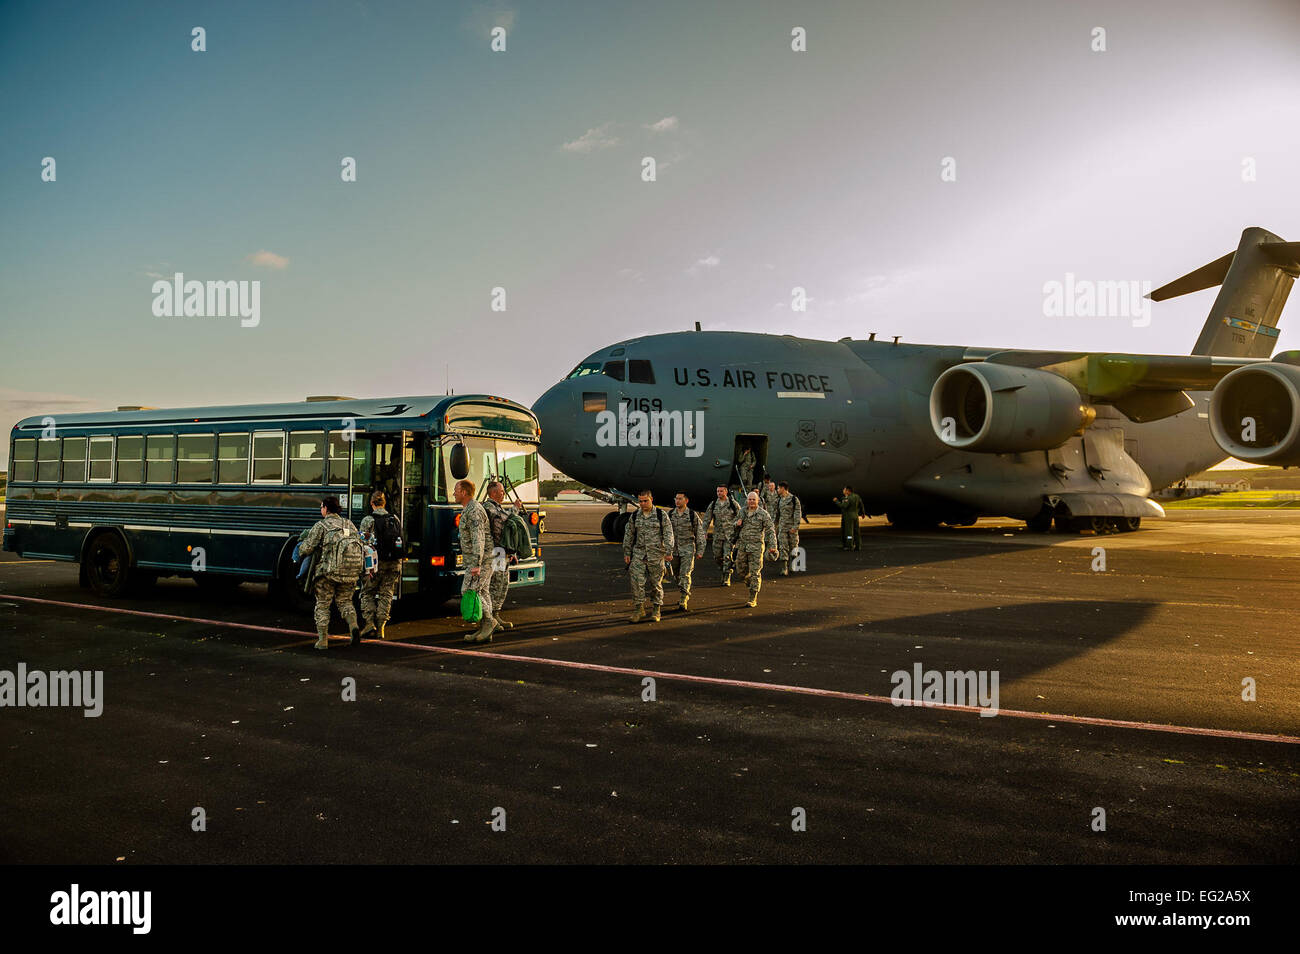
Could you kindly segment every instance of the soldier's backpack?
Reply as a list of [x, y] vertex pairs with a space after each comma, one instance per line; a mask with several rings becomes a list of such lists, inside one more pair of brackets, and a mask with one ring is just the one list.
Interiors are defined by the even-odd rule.
[[325, 562], [332, 568], [328, 578], [341, 582], [355, 582], [364, 570], [364, 551], [360, 537], [355, 527], [349, 522], [344, 522], [343, 525], [327, 529], [321, 546], [329, 557]]
[[405, 549], [402, 537], [400, 520], [393, 514], [372, 514], [373, 522], [373, 531], [378, 559], [382, 562], [401, 560], [405, 557]]
[[499, 543], [507, 552], [515, 554], [520, 560], [530, 560], [533, 555], [533, 549], [527, 525], [518, 513], [513, 513], [508, 516], [502, 528]]
[[[638, 533], [638, 519], [642, 512], [638, 509], [631, 517], [632, 533], [631, 545], [634, 550], [636, 546]], [[666, 539], [664, 526], [665, 522], [665, 511], [659, 508], [654, 508], [659, 520], [661, 541]]]

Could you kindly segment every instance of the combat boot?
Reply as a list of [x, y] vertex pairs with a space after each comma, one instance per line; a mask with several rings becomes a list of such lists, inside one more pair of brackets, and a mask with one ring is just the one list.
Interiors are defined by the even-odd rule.
[[503, 628], [507, 630], [513, 629], [514, 624], [498, 616], [496, 618], [499, 628]]
[[751, 590], [749, 592], [749, 599], [746, 605], [749, 607], [755, 607], [757, 603], [757, 591]]
[[382, 640], [386, 639], [386, 634], [385, 630], [386, 626], [386, 621], [381, 621], [378, 626], [378, 632], [377, 634], [379, 639]]
[[629, 617], [629, 621], [633, 623], [637, 623], [641, 621], [645, 618], [644, 604], [638, 603], [635, 607], [633, 614]]
[[486, 642], [491, 642], [493, 633], [495, 630], [495, 621], [489, 618], [484, 618], [481, 627], [477, 633], [473, 634], [472, 641], [477, 643]]
[[724, 574], [721, 585], [727, 587], [731, 586], [731, 572], [729, 571]]
[[352, 626], [350, 631], [351, 635], [349, 646], [354, 647], [359, 646], [361, 641], [361, 632], [359, 628], [355, 626]]
[[657, 622], [661, 621], [661, 604], [654, 604], [650, 618], [650, 622]]
[[315, 649], [320, 650], [325, 650], [329, 648], [328, 635], [320, 635], [314, 646]]
[[367, 619], [365, 625], [361, 630], [361, 635], [364, 636], [375, 631], [375, 622], [371, 619]]
[[680, 601], [678, 609], [683, 612], [687, 612], [689, 609], [689, 596], [683, 596]]
[[789, 560], [783, 562], [781, 572], [781, 576], [789, 576]]

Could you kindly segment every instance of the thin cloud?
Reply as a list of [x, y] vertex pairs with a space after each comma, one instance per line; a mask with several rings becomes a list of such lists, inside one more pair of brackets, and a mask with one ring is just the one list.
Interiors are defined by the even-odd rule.
[[677, 116], [668, 116], [654, 123], [644, 125], [644, 128], [653, 132], [659, 133], [675, 131], [678, 127], [679, 123]]
[[720, 257], [715, 254], [710, 254], [709, 256], [699, 259], [692, 265], [686, 269], [686, 274], [694, 276], [701, 273], [702, 271], [714, 269], [720, 266]]
[[618, 145], [620, 140], [609, 132], [613, 122], [608, 122], [600, 126], [589, 129], [579, 138], [563, 144], [561, 148], [571, 153], [588, 154], [596, 150], [610, 148]]
[[288, 267], [290, 259], [266, 250], [261, 250], [247, 257], [247, 261], [254, 266], [270, 268], [282, 270]]

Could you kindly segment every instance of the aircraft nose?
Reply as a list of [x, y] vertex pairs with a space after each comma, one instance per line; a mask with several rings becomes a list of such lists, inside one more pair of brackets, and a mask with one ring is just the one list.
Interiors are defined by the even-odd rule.
[[548, 390], [533, 404], [532, 411], [538, 417], [541, 428], [540, 452], [555, 467], [563, 468], [568, 457], [572, 456], [572, 450], [575, 434], [577, 407], [577, 395], [567, 382], [560, 382]]

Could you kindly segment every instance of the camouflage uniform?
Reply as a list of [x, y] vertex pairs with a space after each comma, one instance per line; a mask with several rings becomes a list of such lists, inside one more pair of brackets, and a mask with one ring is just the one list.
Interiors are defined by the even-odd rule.
[[662, 580], [665, 570], [665, 557], [674, 551], [673, 523], [663, 511], [655, 508], [647, 515], [638, 509], [629, 519], [624, 533], [623, 554], [631, 559], [629, 566], [633, 599], [639, 606], [648, 600], [657, 610], [663, 602]]
[[789, 570], [789, 561], [794, 551], [799, 545], [799, 528], [802, 517], [801, 503], [795, 495], [788, 493], [782, 497], [778, 496], [777, 507], [774, 513], [779, 551], [779, 558], [782, 562], [782, 575], [787, 575]]
[[[478, 594], [482, 607], [483, 621], [494, 622], [491, 593], [493, 570], [493, 547], [489, 519], [484, 506], [476, 500], [470, 500], [463, 507], [460, 515], [458, 531], [463, 573], [461, 594], [472, 589]], [[470, 572], [475, 566], [481, 570], [476, 578]]]
[[515, 512], [514, 505], [504, 506], [489, 498], [482, 502], [490, 523], [494, 554], [497, 558], [491, 583], [490, 592], [492, 605], [498, 619], [508, 593], [509, 581], [509, 565], [510, 555], [504, 551], [497, 553], [502, 530], [509, 516]]
[[777, 503], [779, 499], [779, 492], [775, 489], [768, 491], [765, 481], [763, 488], [760, 492], [760, 507], [766, 510], [776, 521], [777, 513]]
[[765, 553], [777, 549], [777, 542], [775, 528], [770, 515], [760, 507], [751, 512], [747, 509], [741, 519], [742, 523], [739, 532], [737, 567], [740, 572], [745, 573], [750, 595], [750, 605], [755, 604], [762, 580], [762, 565]]
[[713, 542], [715, 559], [724, 578], [728, 580], [733, 569], [731, 550], [736, 528], [734, 524], [744, 510], [729, 496], [724, 502], [715, 498], [701, 516], [701, 523], [706, 532], [711, 522], [713, 527]]
[[692, 575], [697, 555], [702, 557], [706, 546], [706, 536], [703, 519], [688, 507], [683, 511], [679, 511], [674, 507], [669, 513], [675, 544], [674, 557], [672, 565], [677, 578], [679, 591], [681, 595], [679, 605], [685, 609], [690, 596]]
[[857, 493], [851, 493], [846, 497], [836, 498], [836, 505], [841, 511], [841, 533], [842, 549], [860, 550], [859, 529], [859, 514], [865, 514], [865, 507]]
[[[362, 577], [361, 604], [362, 616], [367, 625], [382, 626], [390, 619], [392, 601], [401, 577], [402, 560], [379, 560], [374, 576]], [[385, 508], [374, 508], [371, 514], [363, 518], [359, 528], [362, 537], [371, 547], [375, 545], [374, 533], [375, 515], [389, 516]]]
[[745, 446], [737, 459], [737, 471], [745, 491], [747, 493], [753, 489], [752, 484], [756, 460], [756, 456], [751, 448]]
[[[315, 597], [314, 615], [318, 636], [322, 642], [327, 637], [330, 618], [330, 606], [333, 601], [351, 631], [356, 631], [358, 627], [353, 600], [357, 579], [349, 579], [337, 564], [333, 547], [322, 550], [312, 578], [312, 586]], [[357, 528], [342, 515], [331, 513], [319, 521], [301, 536], [298, 545], [299, 556], [308, 555], [320, 547], [327, 533], [339, 529], [356, 535]]]

